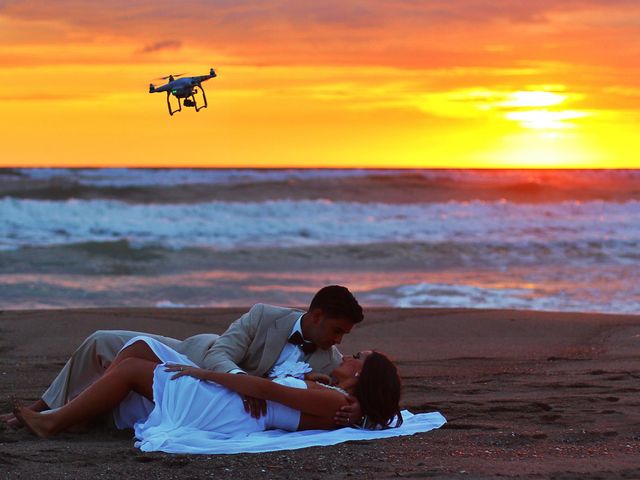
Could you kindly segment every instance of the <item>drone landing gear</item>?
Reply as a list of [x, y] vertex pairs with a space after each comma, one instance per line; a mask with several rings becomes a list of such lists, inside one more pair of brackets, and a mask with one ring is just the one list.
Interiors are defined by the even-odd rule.
[[194, 105], [196, 112], [198, 112], [203, 108], [207, 108], [208, 105], [204, 88], [200, 84], [200, 88], [202, 92], [203, 101], [204, 103], [199, 108], [195, 103], [195, 98], [192, 94], [192, 98], [194, 101]]
[[181, 111], [182, 107], [181, 102], [179, 97], [177, 97], [178, 104], [178, 108], [174, 110], [172, 108], [170, 100], [171, 92], [167, 91], [167, 103], [169, 112], [171, 116], [175, 113]]
[[[184, 103], [185, 107], [193, 107], [197, 113], [202, 109], [208, 106], [206, 95], [203, 87], [200, 84], [199, 86], [202, 92], [203, 103], [199, 107], [195, 96], [198, 92], [198, 88], [194, 88], [191, 91], [189, 96], [186, 96], [182, 93], [177, 94], [173, 93], [175, 97], [176, 96], [178, 104], [178, 108], [174, 109], [171, 104], [170, 98], [172, 94], [172, 92], [167, 91], [167, 104], [170, 115], [181, 111]], [[181, 98], [184, 98], [184, 102], [181, 102]]]
[[185, 99], [184, 104], [185, 107], [191, 107], [195, 108], [195, 111], [198, 112], [202, 109], [208, 106], [205, 92], [203, 87], [200, 84], [200, 88], [202, 92], [203, 101], [202, 105], [198, 106], [195, 96], [198, 92], [197, 88], [194, 88], [190, 97]]

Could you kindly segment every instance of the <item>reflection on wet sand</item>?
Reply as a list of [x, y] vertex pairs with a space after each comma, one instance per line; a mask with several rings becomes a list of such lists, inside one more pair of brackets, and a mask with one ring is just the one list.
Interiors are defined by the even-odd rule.
[[349, 285], [364, 305], [372, 306], [425, 307], [503, 308], [631, 313], [640, 310], [639, 287], [628, 279], [638, 275], [633, 267], [600, 268], [595, 276], [591, 269], [572, 267], [529, 266], [498, 270], [493, 269], [405, 270], [387, 271], [350, 269], [332, 270], [324, 269], [264, 271], [210, 270], [170, 274], [136, 275], [0, 274], [0, 303], [6, 309], [107, 306], [206, 306], [225, 307], [246, 306], [258, 302], [303, 306], [318, 285], [335, 284]]

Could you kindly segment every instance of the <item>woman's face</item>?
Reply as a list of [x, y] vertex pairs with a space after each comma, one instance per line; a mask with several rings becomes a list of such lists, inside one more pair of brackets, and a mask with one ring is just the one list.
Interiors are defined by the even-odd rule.
[[358, 376], [366, 359], [372, 352], [371, 350], [364, 350], [351, 355], [344, 356], [340, 365], [333, 370], [332, 376], [337, 379], [343, 379]]

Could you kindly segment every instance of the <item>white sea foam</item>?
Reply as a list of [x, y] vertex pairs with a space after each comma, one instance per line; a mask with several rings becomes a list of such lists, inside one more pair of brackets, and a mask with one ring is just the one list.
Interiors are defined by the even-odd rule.
[[[161, 205], [132, 204], [108, 200], [71, 200], [62, 202], [5, 198], [0, 200], [0, 249], [13, 249], [25, 246], [41, 246], [125, 240], [138, 247], [153, 245], [169, 248], [206, 247], [221, 250], [274, 247], [360, 245], [394, 242], [409, 244], [444, 244], [492, 246], [495, 256], [517, 254], [522, 262], [537, 262], [541, 256], [559, 255], [569, 261], [576, 255], [581, 262], [590, 257], [624, 263], [638, 263], [640, 240], [640, 202], [617, 203], [600, 201], [532, 205], [503, 202], [460, 202], [402, 205], [317, 201], [213, 202], [198, 204]], [[473, 254], [473, 250], [457, 252], [462, 255]]]
[[169, 300], [162, 300], [155, 303], [155, 308], [199, 308], [204, 307], [209, 305], [192, 304], [178, 303], [173, 302]]
[[571, 289], [563, 289], [552, 286], [540, 289], [535, 286], [513, 288], [505, 287], [468, 285], [463, 283], [448, 284], [434, 283], [423, 283], [403, 285], [382, 294], [372, 294], [367, 296], [367, 300], [401, 308], [427, 307], [432, 308], [478, 308], [501, 309], [520, 309], [546, 311], [572, 311], [606, 313], [637, 314], [640, 310], [640, 293], [635, 285], [617, 284], [611, 289], [604, 283], [593, 281], [589, 283], [572, 283], [572, 272], [566, 272], [566, 285], [572, 285]]

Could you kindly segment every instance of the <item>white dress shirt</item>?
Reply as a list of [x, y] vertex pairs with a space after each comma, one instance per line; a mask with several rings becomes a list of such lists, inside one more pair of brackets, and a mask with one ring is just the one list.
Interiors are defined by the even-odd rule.
[[[288, 361], [297, 362], [304, 360], [305, 355], [300, 347], [291, 343], [286, 342], [277, 360], [272, 368], [266, 376], [269, 377], [272, 371], [277, 367]], [[290, 333], [288, 338], [296, 332], [300, 332], [302, 336], [301, 321], [304, 314], [302, 313], [294, 325]], [[241, 368], [230, 370], [230, 373], [238, 373], [247, 374]]]

